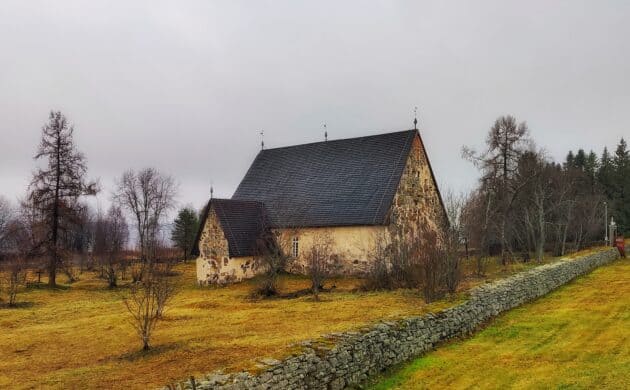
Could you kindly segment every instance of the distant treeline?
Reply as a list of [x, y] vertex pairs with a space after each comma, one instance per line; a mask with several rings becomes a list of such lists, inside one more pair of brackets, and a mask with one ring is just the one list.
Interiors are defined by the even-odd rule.
[[555, 255], [561, 255], [570, 250], [577, 250], [594, 243], [603, 243], [607, 226], [612, 216], [618, 227], [618, 232], [630, 232], [630, 154], [625, 140], [621, 139], [613, 156], [605, 148], [600, 158], [594, 152], [586, 153], [581, 148], [577, 153], [569, 152], [564, 163], [553, 162], [544, 151], [536, 147], [525, 122], [518, 123], [514, 117], [506, 116], [496, 120], [486, 137], [486, 149], [480, 153], [464, 147], [464, 156], [475, 164], [482, 172], [478, 186], [467, 199], [462, 215], [462, 234], [470, 246], [477, 249], [481, 255], [500, 254], [503, 262], [516, 257], [528, 260], [532, 254], [540, 261], [548, 250]]
[[591, 150], [587, 155], [583, 149], [579, 149], [576, 153], [569, 151], [564, 164], [565, 168], [575, 169], [583, 172], [589, 179], [588, 185], [593, 186], [592, 191], [604, 194], [609, 206], [609, 216], [613, 216], [618, 226], [618, 232], [630, 234], [630, 154], [627, 143], [622, 137], [615, 149], [613, 156], [605, 146], [600, 158]]

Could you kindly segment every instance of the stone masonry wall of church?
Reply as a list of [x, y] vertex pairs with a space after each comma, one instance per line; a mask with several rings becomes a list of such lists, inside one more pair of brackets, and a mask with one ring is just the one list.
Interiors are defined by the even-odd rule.
[[223, 284], [240, 281], [255, 276], [257, 269], [257, 264], [252, 257], [230, 258], [228, 243], [215, 211], [212, 207], [208, 215], [199, 243], [199, 248], [200, 254], [197, 260], [197, 276], [199, 284]]
[[437, 187], [432, 177], [426, 153], [418, 136], [416, 136], [413, 141], [411, 152], [408, 159], [392, 204], [391, 217], [392, 221], [403, 227], [406, 232], [419, 225], [427, 222], [432, 229], [437, 229], [443, 226], [445, 216], [441, 204]]

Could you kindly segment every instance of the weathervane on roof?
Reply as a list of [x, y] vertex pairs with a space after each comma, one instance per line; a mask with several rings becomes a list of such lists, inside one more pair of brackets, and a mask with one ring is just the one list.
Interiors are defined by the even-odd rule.
[[328, 135], [327, 130], [327, 124], [325, 123], [324, 122], [323, 127], [325, 131], [324, 134], [325, 138], [325, 142], [327, 142]]
[[416, 107], [418, 106], [414, 107], [414, 122], [413, 120], [414, 126], [414, 130], [417, 130], [417, 122], [418, 124], [417, 113], [418, 107]]
[[212, 182], [211, 181], [210, 194], [210, 198], [212, 201], [213, 197], [213, 193], [214, 191]]
[[264, 130], [262, 130], [260, 131], [261, 139], [261, 150], [264, 150]]

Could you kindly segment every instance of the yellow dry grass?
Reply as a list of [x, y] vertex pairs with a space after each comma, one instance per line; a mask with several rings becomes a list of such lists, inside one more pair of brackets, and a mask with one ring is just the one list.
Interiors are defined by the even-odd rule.
[[[453, 304], [453, 299], [426, 305], [417, 291], [403, 290], [388, 292], [361, 292], [356, 290], [359, 280], [344, 279], [327, 282], [337, 286], [335, 292], [323, 294], [321, 302], [314, 302], [309, 296], [296, 299], [252, 300], [248, 298], [254, 282], [247, 282], [224, 288], [196, 288], [194, 263], [177, 266], [179, 292], [172, 302], [163, 321], [159, 323], [152, 340], [153, 350], [143, 353], [122, 301], [126, 289], [108, 290], [104, 282], [91, 273], [82, 273], [78, 282], [53, 290], [45, 288], [30, 288], [20, 293], [19, 300], [28, 303], [16, 309], [0, 308], [0, 388], [139, 388], [156, 387], [194, 375], [209, 373], [217, 369], [249, 369], [255, 366], [255, 358], [284, 356], [300, 341], [317, 338], [323, 334], [354, 329], [381, 320], [392, 319], [438, 310]], [[470, 277], [461, 285], [468, 287], [535, 265], [514, 264], [506, 268], [492, 267], [484, 280]], [[295, 291], [308, 286], [308, 281], [299, 277], [284, 277], [284, 291]]]
[[[0, 309], [0, 388], [30, 388], [39, 386], [57, 388], [143, 388], [160, 386], [193, 374], [204, 374], [220, 368], [233, 369], [253, 367], [252, 357], [280, 356], [294, 343], [327, 333], [346, 330], [377, 320], [421, 313], [429, 309], [415, 291], [405, 291], [370, 293], [354, 292], [357, 280], [338, 280], [336, 292], [323, 294], [321, 302], [315, 302], [309, 297], [288, 300], [278, 299], [254, 301], [247, 297], [253, 285], [249, 282], [218, 289], [199, 288], [195, 286], [193, 263], [177, 267], [182, 274], [177, 277], [180, 290], [156, 331], [152, 340], [153, 350], [143, 354], [121, 298], [126, 289], [108, 290], [103, 281], [85, 272], [80, 281], [56, 290], [31, 288], [19, 295], [19, 299], [30, 303], [26, 307]], [[284, 283], [288, 292], [307, 287], [307, 280], [288, 276]], [[436, 309], [449, 303], [440, 303], [430, 307]]]

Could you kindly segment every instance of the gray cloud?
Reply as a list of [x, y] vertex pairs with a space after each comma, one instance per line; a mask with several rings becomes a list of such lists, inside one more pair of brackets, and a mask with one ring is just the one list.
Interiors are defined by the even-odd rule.
[[471, 188], [477, 175], [473, 167], [459, 157], [462, 144], [481, 146], [488, 128], [498, 115], [510, 113], [528, 122], [536, 141], [558, 159], [570, 148], [587, 147], [600, 152], [604, 145], [613, 146], [622, 135], [630, 136], [630, 120], [625, 112], [630, 105], [629, 57], [630, 3], [620, 1], [584, 2], [576, 1], [394, 2], [386, 1], [324, 2], [270, 1], [178, 2], [68, 1], [46, 2], [3, 1], [0, 7], [0, 192], [12, 198], [22, 195], [34, 165], [33, 157], [41, 128], [50, 109], [61, 109], [75, 125], [77, 146], [88, 156], [91, 176], [100, 178], [107, 190], [98, 201], [106, 203], [113, 179], [126, 169], [153, 166], [176, 177], [180, 183], [180, 202], [199, 206], [207, 199], [211, 180], [218, 196], [230, 196], [259, 149], [259, 130], [265, 129], [265, 143], [270, 147], [321, 140], [325, 121], [332, 139], [411, 128], [413, 106], [420, 106], [420, 127], [440, 184], [457, 189]]

